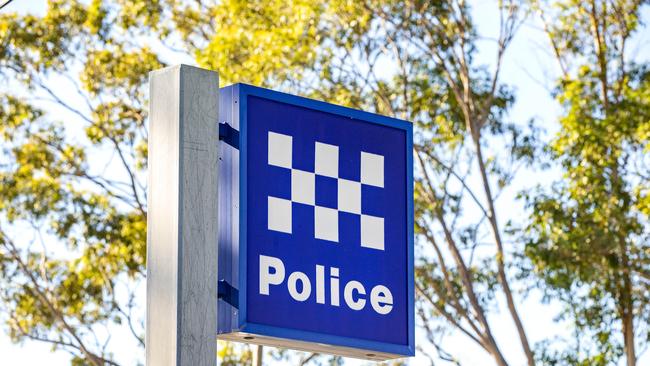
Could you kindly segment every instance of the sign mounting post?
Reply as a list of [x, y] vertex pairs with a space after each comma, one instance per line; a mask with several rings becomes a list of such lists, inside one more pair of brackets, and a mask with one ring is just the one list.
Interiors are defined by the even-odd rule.
[[218, 235], [218, 132], [219, 82], [217, 72], [181, 65], [155, 71], [150, 74], [150, 99], [147, 256], [146, 365], [151, 366], [216, 366], [217, 293]]

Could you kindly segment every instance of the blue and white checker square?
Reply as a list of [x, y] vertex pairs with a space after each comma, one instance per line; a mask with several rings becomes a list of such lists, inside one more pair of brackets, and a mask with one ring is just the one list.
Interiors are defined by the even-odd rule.
[[293, 136], [270, 131], [268, 131], [268, 164], [290, 172], [290, 198], [284, 198], [268, 195], [268, 217], [267, 228], [271, 230], [291, 234], [293, 229], [293, 204], [301, 204], [311, 206], [314, 210], [314, 238], [339, 243], [340, 212], [356, 215], [360, 216], [360, 246], [384, 251], [384, 217], [371, 215], [363, 209], [362, 186], [384, 187], [384, 156], [363, 151], [359, 151], [359, 181], [341, 178], [339, 174], [339, 147], [328, 143], [315, 141], [313, 149], [314, 153], [314, 171], [307, 171], [295, 168], [293, 163], [294, 147]]

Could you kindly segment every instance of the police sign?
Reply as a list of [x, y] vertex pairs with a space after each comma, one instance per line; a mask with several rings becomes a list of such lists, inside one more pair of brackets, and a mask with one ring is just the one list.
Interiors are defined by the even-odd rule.
[[373, 359], [386, 359], [414, 355], [412, 169], [412, 125], [408, 122], [242, 84], [220, 89], [220, 137], [219, 198], [219, 338]]

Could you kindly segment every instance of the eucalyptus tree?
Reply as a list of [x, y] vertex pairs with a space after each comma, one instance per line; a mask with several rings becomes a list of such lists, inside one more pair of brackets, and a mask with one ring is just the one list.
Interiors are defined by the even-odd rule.
[[[3, 80], [1, 109], [3, 148], [0, 169], [0, 265], [6, 328], [13, 339], [43, 341], [70, 352], [78, 364], [118, 364], [109, 342], [111, 330], [121, 325], [132, 332], [134, 344], [142, 344], [142, 313], [136, 291], [144, 283], [146, 203], [147, 72], [182, 58], [192, 58], [201, 66], [219, 70], [223, 82], [249, 82], [406, 119], [415, 124], [417, 270], [418, 322], [431, 345], [419, 342], [422, 353], [454, 361], [439, 336], [452, 331], [477, 344], [499, 365], [509, 364], [500, 345], [510, 341], [496, 339], [493, 322], [496, 310], [503, 309], [517, 335], [516, 348], [530, 366], [535, 360], [521, 309], [516, 285], [508, 269], [517, 245], [510, 245], [501, 225], [510, 213], [497, 211], [496, 199], [512, 181], [515, 172], [534, 155], [535, 130], [509, 120], [508, 112], [514, 101], [514, 91], [500, 81], [503, 57], [525, 15], [516, 1], [495, 2], [500, 21], [491, 65], [478, 62], [478, 44], [486, 39], [477, 32], [468, 3], [461, 0], [414, 1], [378, 0], [347, 1], [216, 0], [50, 1], [44, 15], [0, 14], [0, 76]], [[307, 354], [307, 362], [320, 360]], [[224, 357], [234, 354], [224, 347]]]
[[556, 352], [541, 352], [540, 357], [546, 362], [556, 361], [565, 364], [613, 364], [624, 354], [628, 366], [635, 365], [638, 355], [637, 346], [647, 347], [650, 336], [650, 174], [650, 73], [647, 62], [637, 62], [634, 37], [641, 27], [640, 12], [647, 1], [624, 0], [618, 1], [570, 1], [533, 2], [533, 6], [542, 22], [561, 72], [555, 96], [564, 111], [559, 121], [560, 129], [546, 149], [548, 155], [562, 171], [561, 179], [528, 194], [528, 201], [532, 214], [531, 221], [523, 236], [527, 242], [525, 254], [531, 259], [535, 275], [540, 277], [548, 296], [561, 300], [566, 305], [561, 317], [574, 321], [576, 338], [573, 347]]

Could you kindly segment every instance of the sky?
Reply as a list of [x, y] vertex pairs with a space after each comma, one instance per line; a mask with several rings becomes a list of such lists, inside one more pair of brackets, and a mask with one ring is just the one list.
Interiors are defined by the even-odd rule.
[[[551, 98], [550, 91], [558, 71], [550, 52], [545, 36], [538, 24], [531, 20], [524, 24], [513, 41], [504, 59], [502, 81], [515, 88], [517, 101], [510, 113], [510, 118], [515, 121], [525, 122], [533, 118], [547, 130], [547, 138], [557, 129], [556, 120], [560, 113], [559, 105]], [[9, 365], [69, 365], [69, 356], [63, 352], [50, 353], [51, 347], [41, 343], [29, 342], [22, 344], [13, 344], [4, 333], [0, 332], [0, 362]], [[540, 341], [552, 334], [568, 334], [569, 328], [567, 324], [557, 323], [552, 320], [560, 308], [557, 304], [541, 305], [539, 293], [534, 293], [526, 299], [519, 301], [518, 308], [522, 314], [526, 329], [536, 329], [528, 332], [532, 343]], [[507, 358], [515, 365], [524, 364], [516, 332], [509, 317], [505, 313], [492, 316], [491, 321], [494, 326], [495, 337], [499, 340], [512, 340], [501, 345]], [[493, 364], [492, 359], [467, 338], [459, 335], [445, 338], [444, 346], [447, 351], [459, 357], [463, 365]], [[479, 27], [479, 34], [496, 36], [498, 20], [494, 1], [486, 1], [472, 0], [474, 17]], [[515, 194], [529, 182], [549, 178], [549, 173], [527, 172], [526, 176], [520, 178], [497, 202], [497, 210], [522, 210], [521, 203], [515, 200]], [[42, 13], [45, 8], [46, 0], [15, 0], [2, 11], [12, 11]], [[650, 59], [650, 32], [646, 29], [637, 36], [638, 56], [645, 60]], [[494, 54], [493, 41], [486, 40], [479, 44], [479, 59], [488, 64], [493, 64]], [[412, 365], [428, 365], [428, 360], [420, 355], [408, 361]], [[639, 359], [638, 365], [650, 364], [650, 354], [646, 353]], [[645, 7], [642, 18], [650, 21], [650, 11]], [[362, 363], [351, 360], [345, 365], [356, 365]], [[131, 361], [125, 358], [126, 364]]]

